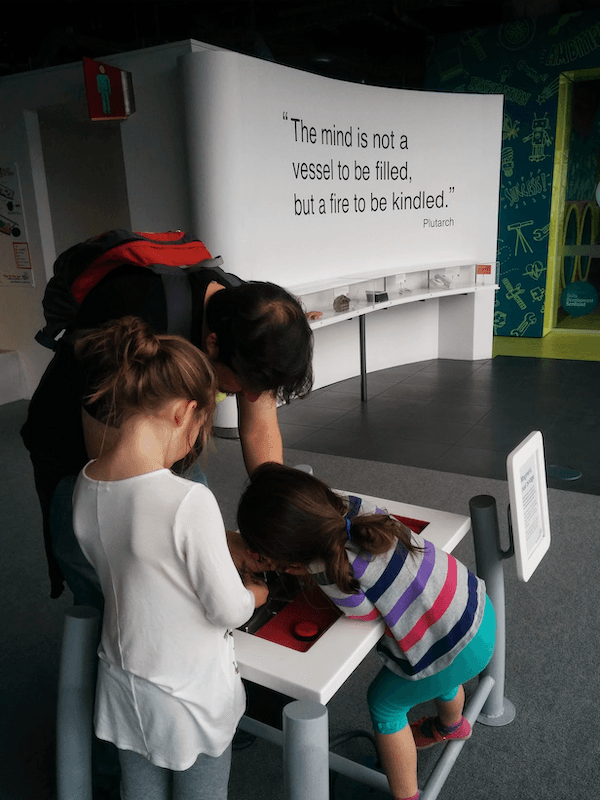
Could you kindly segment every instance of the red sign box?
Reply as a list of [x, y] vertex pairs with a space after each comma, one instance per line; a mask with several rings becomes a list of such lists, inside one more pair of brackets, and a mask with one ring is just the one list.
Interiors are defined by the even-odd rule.
[[110, 65], [99, 62], [84, 56], [83, 61], [89, 116], [92, 121], [105, 120], [122, 120], [127, 119], [127, 115], [122, 70]]

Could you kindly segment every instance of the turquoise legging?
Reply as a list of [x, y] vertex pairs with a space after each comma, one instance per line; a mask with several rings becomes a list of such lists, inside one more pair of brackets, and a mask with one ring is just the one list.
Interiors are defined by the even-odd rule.
[[367, 698], [374, 729], [377, 733], [390, 734], [402, 729], [408, 724], [407, 712], [416, 705], [435, 699], [450, 701], [455, 698], [461, 685], [477, 675], [487, 666], [493, 654], [495, 642], [496, 620], [494, 608], [487, 596], [484, 614], [479, 630], [471, 642], [460, 652], [449, 666], [435, 675], [415, 681], [404, 679], [384, 666], [370, 685]]

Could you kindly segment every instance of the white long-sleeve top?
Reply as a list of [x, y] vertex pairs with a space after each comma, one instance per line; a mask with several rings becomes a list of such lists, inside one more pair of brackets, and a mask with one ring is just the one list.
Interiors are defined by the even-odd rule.
[[112, 742], [120, 749], [136, 751], [157, 765], [174, 770], [189, 769], [201, 752], [218, 757], [229, 744], [245, 708], [245, 694], [236, 666], [231, 629], [243, 624], [254, 612], [254, 595], [244, 587], [229, 553], [224, 525], [216, 500], [206, 486], [183, 479], [164, 469], [118, 481], [99, 481], [88, 478], [84, 469], [77, 480], [74, 496], [74, 529], [83, 553], [97, 571], [105, 600], [95, 710], [96, 736]]

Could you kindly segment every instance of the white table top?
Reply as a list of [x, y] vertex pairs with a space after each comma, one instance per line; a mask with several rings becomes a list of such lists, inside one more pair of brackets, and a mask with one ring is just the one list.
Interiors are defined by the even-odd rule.
[[[326, 704], [363, 660], [383, 634], [385, 626], [381, 618], [370, 623], [340, 617], [313, 645], [308, 651], [303, 653], [241, 631], [234, 631], [236, 658], [242, 677], [296, 699], [306, 699]], [[389, 513], [429, 522], [422, 535], [443, 551], [451, 552], [470, 529], [470, 517], [364, 495], [359, 496], [386, 509]]]

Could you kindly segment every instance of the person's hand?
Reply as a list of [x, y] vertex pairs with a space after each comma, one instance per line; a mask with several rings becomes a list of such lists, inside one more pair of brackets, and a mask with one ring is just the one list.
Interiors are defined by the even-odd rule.
[[307, 320], [316, 320], [320, 318], [323, 314], [323, 312], [319, 311], [308, 311], [307, 310], [306, 315]]
[[254, 594], [255, 602], [255, 607], [257, 608], [263, 605], [267, 600], [269, 595], [269, 591], [266, 583], [256, 578], [256, 576], [250, 573], [246, 573], [241, 577], [246, 588], [250, 590]]
[[284, 571], [288, 574], [299, 576], [309, 574], [306, 566], [293, 564], [290, 564]]

